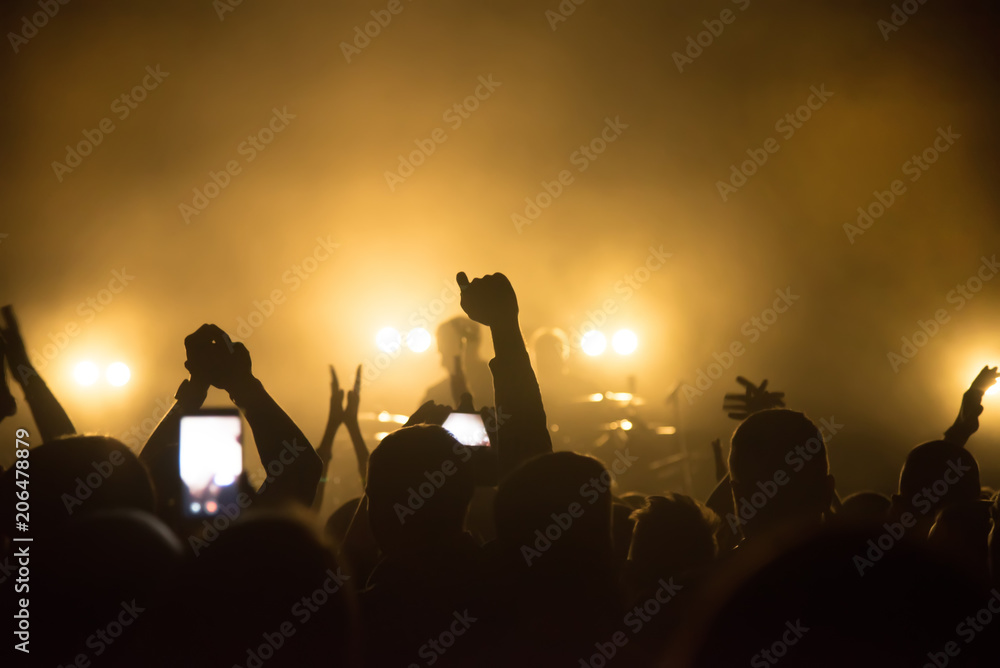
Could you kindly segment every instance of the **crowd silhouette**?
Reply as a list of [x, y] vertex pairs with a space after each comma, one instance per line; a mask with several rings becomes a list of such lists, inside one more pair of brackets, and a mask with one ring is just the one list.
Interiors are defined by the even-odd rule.
[[[12, 650], [17, 665], [267, 668], [282, 666], [830, 666], [1000, 666], [1000, 496], [981, 481], [973, 444], [984, 393], [998, 378], [997, 368], [983, 368], [961, 399], [959, 416], [940, 438], [914, 446], [901, 463], [896, 493], [838, 489], [827, 455], [825, 430], [785, 404], [785, 396], [740, 377], [744, 392], [727, 395], [724, 410], [736, 423], [726, 461], [716, 446], [718, 486], [704, 502], [670, 489], [623, 489], [617, 479], [636, 459], [625, 445], [603, 460], [553, 444], [552, 429], [521, 329], [516, 292], [502, 273], [469, 280], [460, 272], [462, 317], [438, 329], [439, 348], [449, 379], [433, 388], [403, 427], [387, 435], [369, 452], [359, 421], [361, 367], [346, 395], [332, 366], [328, 422], [316, 448], [255, 377], [248, 349], [214, 325], [204, 325], [185, 339], [187, 373], [172, 407], [138, 453], [110, 436], [80, 434], [31, 362], [11, 307], [3, 310], [0, 418], [16, 417], [19, 400], [8, 390], [8, 379], [18, 386], [39, 431], [39, 445], [30, 448], [30, 486], [12, 465], [0, 478], [4, 600], [16, 601], [18, 550], [14, 499], [31, 498], [30, 653]], [[223, 390], [246, 419], [267, 477], [256, 490], [243, 474], [237, 499], [208, 520], [184, 512], [178, 457], [179, 421], [202, 408], [211, 386]], [[343, 425], [350, 437], [364, 494], [322, 514], [336, 433]], [[442, 425], [452, 412], [479, 413], [492, 445], [464, 446]], [[565, 342], [550, 333], [545, 373], [552, 391], [566, 393]], [[495, 357], [487, 364], [479, 359], [479, 323], [490, 331]]]

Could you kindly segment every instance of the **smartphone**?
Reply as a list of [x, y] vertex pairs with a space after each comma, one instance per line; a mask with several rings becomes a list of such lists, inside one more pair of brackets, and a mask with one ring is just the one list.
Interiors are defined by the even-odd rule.
[[442, 427], [454, 436], [462, 444], [473, 447], [490, 445], [489, 438], [481, 415], [476, 413], [463, 413], [453, 412], [445, 420]]
[[182, 487], [181, 501], [186, 516], [215, 516], [225, 507], [236, 502], [240, 474], [243, 470], [243, 421], [238, 409], [204, 409], [196, 413], [182, 417], [180, 423], [179, 452], [179, 464]]

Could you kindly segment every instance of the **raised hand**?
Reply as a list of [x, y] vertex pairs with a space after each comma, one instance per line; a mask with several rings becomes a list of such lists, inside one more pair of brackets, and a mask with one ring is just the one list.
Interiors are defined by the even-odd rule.
[[[48, 441], [62, 435], [74, 434], [75, 430], [69, 417], [54, 395], [35, 370], [29, 358], [12, 306], [6, 305], [0, 311], [3, 323], [0, 327], [0, 338], [3, 342], [1, 355], [6, 358], [12, 373], [22, 389], [26, 400], [43, 440]], [[2, 379], [4, 384], [0, 397], [0, 415], [13, 415], [16, 405], [6, 385], [6, 380]]]
[[353, 389], [347, 392], [347, 396], [346, 405], [343, 411], [343, 422], [350, 428], [358, 428], [358, 412], [360, 397], [362, 367], [359, 363], [356, 372]]
[[969, 388], [963, 395], [958, 417], [953, 425], [945, 433], [946, 439], [963, 445], [971, 435], [979, 429], [979, 416], [983, 413], [982, 399], [984, 394], [997, 380], [1000, 375], [997, 367], [984, 366], [972, 382]]
[[969, 391], [977, 391], [984, 394], [988, 389], [994, 385], [1000, 376], [1000, 372], [997, 367], [984, 366], [970, 386]]
[[437, 425], [442, 425], [445, 420], [453, 411], [451, 407], [443, 405], [437, 404], [431, 399], [422, 405], [414, 412], [403, 426], [406, 427], [420, 424]]
[[185, 366], [191, 374], [193, 382], [209, 384], [232, 394], [253, 380], [250, 354], [243, 343], [233, 343], [228, 334], [215, 325], [206, 324], [184, 339], [187, 353], [187, 360]]
[[738, 376], [736, 381], [745, 387], [745, 394], [733, 393], [727, 393], [724, 397], [723, 410], [726, 410], [729, 417], [736, 420], [742, 420], [754, 413], [773, 408], [784, 407], [784, 392], [768, 392], [766, 388], [769, 380], [764, 379], [759, 387], [742, 376]]
[[500, 273], [490, 274], [470, 281], [464, 272], [458, 272], [457, 281], [461, 291], [461, 307], [472, 320], [490, 327], [515, 321], [518, 314], [518, 305], [514, 290], [506, 276]]
[[343, 407], [344, 391], [340, 388], [338, 378], [335, 369], [333, 365], [329, 365], [331, 377], [331, 393], [329, 411], [329, 421], [338, 425], [344, 423], [345, 412]]

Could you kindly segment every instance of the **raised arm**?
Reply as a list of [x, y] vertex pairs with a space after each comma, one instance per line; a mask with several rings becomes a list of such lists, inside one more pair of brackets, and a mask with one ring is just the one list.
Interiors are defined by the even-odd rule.
[[327, 425], [317, 452], [322, 462], [323, 468], [313, 507], [318, 510], [322, 507], [327, 481], [329, 466], [332, 460], [332, 452], [335, 435], [341, 424], [346, 426], [353, 445], [360, 477], [363, 487], [366, 481], [367, 463], [369, 454], [361, 433], [358, 421], [358, 411], [360, 391], [361, 365], [357, 369], [353, 389], [347, 393], [347, 403], [344, 407], [344, 392], [340, 387], [334, 367], [331, 364], [331, 397]]
[[978, 417], [983, 412], [982, 399], [984, 394], [997, 380], [1000, 375], [997, 367], [984, 366], [963, 396], [958, 416], [952, 426], [945, 431], [945, 440], [963, 448], [970, 436], [978, 430], [979, 424]]
[[498, 472], [501, 479], [523, 462], [537, 455], [553, 452], [539, 388], [519, 326], [516, 295], [508, 279], [502, 274], [492, 274], [469, 281], [464, 272], [456, 276], [461, 290], [461, 306], [470, 319], [490, 327], [496, 355], [489, 365], [493, 375], [497, 415], [510, 416], [498, 422], [497, 446]]
[[315, 450], [322, 463], [322, 472], [315, 498], [312, 505], [315, 510], [319, 511], [322, 507], [328, 476], [328, 471], [333, 455], [333, 445], [337, 431], [343, 422], [344, 414], [343, 404], [344, 392], [340, 387], [334, 366], [330, 365], [331, 382], [330, 399], [327, 423], [319, 445]]
[[0, 335], [4, 340], [3, 346], [12, 374], [21, 387], [43, 442], [51, 441], [60, 436], [75, 434], [75, 429], [67, 414], [32, 364], [27, 353], [12, 307], [8, 305], [2, 308], [3, 324], [0, 328]]
[[229, 393], [231, 399], [243, 412], [252, 431], [260, 460], [268, 476], [257, 492], [258, 498], [273, 503], [298, 502], [308, 507], [312, 505], [323, 467], [320, 459], [304, 434], [266, 391], [261, 382], [252, 374], [250, 354], [243, 343], [233, 343], [225, 332], [214, 325], [203, 325], [195, 334], [202, 334], [196, 364], [201, 367], [212, 385]]
[[362, 368], [360, 364], [356, 371], [356, 375], [353, 389], [348, 391], [344, 416], [344, 423], [352, 442], [362, 486], [366, 485], [367, 477], [367, 467], [369, 456], [369, 452], [363, 438], [358, 419], [358, 414], [360, 398]]
[[176, 396], [178, 400], [150, 437], [139, 456], [153, 472], [155, 482], [164, 489], [176, 490], [179, 473], [177, 459], [179, 421], [183, 414], [200, 409], [210, 385], [228, 392], [233, 401], [243, 412], [252, 431], [261, 462], [268, 476], [257, 492], [257, 497], [273, 504], [292, 501], [308, 506], [312, 504], [323, 465], [303, 433], [270, 396], [252, 373], [250, 355], [243, 343], [233, 343], [225, 332], [214, 325], [204, 325], [185, 339], [187, 358], [184, 366], [191, 372], [191, 380], [183, 382]]

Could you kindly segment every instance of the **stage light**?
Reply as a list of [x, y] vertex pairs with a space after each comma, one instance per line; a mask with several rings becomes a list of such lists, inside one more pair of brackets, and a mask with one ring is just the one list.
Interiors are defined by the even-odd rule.
[[604, 395], [600, 393], [596, 393], [589, 395], [588, 399], [592, 402], [599, 402], [603, 400], [604, 399]]
[[995, 383], [985, 390], [985, 395], [996, 395], [1000, 390], [1000, 384]]
[[383, 410], [377, 416], [377, 420], [380, 422], [390, 422], [391, 416], [388, 412]]
[[416, 328], [408, 332], [406, 336], [406, 346], [412, 351], [418, 353], [424, 352], [430, 347], [432, 339], [430, 332], [423, 328]]
[[627, 329], [623, 329], [616, 332], [612, 339], [612, 346], [616, 353], [623, 355], [628, 355], [632, 353], [637, 349], [638, 341], [637, 335], [632, 331]]
[[93, 385], [98, 379], [100, 375], [97, 365], [89, 361], [83, 361], [76, 365], [74, 372], [74, 377], [78, 384], [85, 386]]
[[607, 342], [605, 336], [600, 332], [596, 330], [591, 330], [583, 335], [580, 342], [581, 347], [586, 355], [593, 356], [601, 355], [606, 348]]
[[110, 384], [114, 386], [124, 386], [130, 379], [131, 375], [129, 367], [124, 362], [115, 362], [108, 366], [105, 373], [105, 377]]
[[377, 347], [382, 351], [391, 354], [398, 352], [401, 347], [401, 337], [399, 332], [395, 328], [389, 327], [385, 327], [378, 331], [375, 338]]
[[626, 419], [622, 419], [619, 424], [621, 429], [627, 431], [632, 430], [633, 424], [630, 420]]
[[205, 503], [205, 508], [208, 513], [213, 514], [218, 510], [218, 504], [214, 501], [209, 501]]

